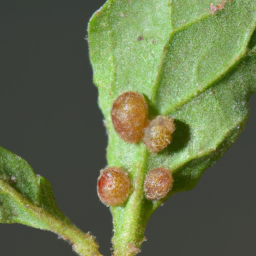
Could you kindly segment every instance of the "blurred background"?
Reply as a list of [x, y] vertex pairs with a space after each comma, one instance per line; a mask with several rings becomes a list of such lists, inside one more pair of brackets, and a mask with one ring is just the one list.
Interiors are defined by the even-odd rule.
[[[100, 169], [106, 166], [107, 135], [103, 125], [103, 117], [97, 105], [97, 90], [92, 81], [92, 71], [88, 56], [88, 46], [85, 39], [87, 24], [92, 14], [104, 4], [103, 0], [86, 1], [78, 0], [54, 0], [48, 1], [22, 0], [10, 0], [0, 2], [0, 118], [1, 122], [0, 145], [26, 159], [34, 169], [35, 173], [42, 175], [50, 181], [59, 207], [75, 224], [85, 232], [89, 231], [97, 237], [102, 255], [110, 255], [112, 228], [111, 212], [98, 199], [96, 191], [96, 182]], [[256, 205], [255, 199], [256, 189], [255, 183], [256, 177], [255, 147], [256, 143], [256, 95], [251, 98], [251, 115], [244, 131], [237, 141], [213, 167], [206, 171], [195, 189], [175, 195], [154, 213], [148, 224], [145, 236], [149, 239], [144, 244], [141, 256], [169, 255], [182, 256], [228, 256], [255, 255]], [[57, 239], [57, 235], [16, 224], [11, 225], [0, 224], [0, 255], [7, 256], [25, 255], [30, 256], [52, 256], [56, 255], [69, 256], [75, 255], [68, 243]]]

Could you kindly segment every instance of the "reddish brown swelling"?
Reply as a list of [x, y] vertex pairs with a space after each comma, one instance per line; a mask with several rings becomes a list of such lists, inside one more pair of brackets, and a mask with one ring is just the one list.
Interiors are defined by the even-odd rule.
[[171, 189], [173, 184], [173, 179], [171, 174], [169, 170], [161, 167], [150, 171], [148, 173], [146, 176], [144, 184], [144, 190], [146, 198], [150, 200], [158, 200], [164, 198], [168, 193]]
[[100, 175], [98, 179], [97, 189], [98, 195], [101, 201], [108, 206], [117, 206], [121, 205], [127, 200], [128, 196], [129, 196], [131, 183], [127, 172], [123, 171], [121, 168], [117, 167], [108, 167], [101, 171]]
[[111, 114], [113, 125], [116, 131], [123, 140], [130, 143], [135, 143], [142, 139], [143, 134], [143, 130], [146, 125], [148, 113], [148, 106], [145, 100], [143, 95], [135, 92], [125, 92], [118, 97], [114, 102], [112, 108]]
[[172, 133], [173, 133], [175, 129], [175, 125], [174, 124], [173, 119], [166, 116], [158, 116], [150, 122], [148, 126], [145, 128], [144, 133], [142, 140], [150, 152], [155, 153], [159, 152], [170, 144], [172, 140]]

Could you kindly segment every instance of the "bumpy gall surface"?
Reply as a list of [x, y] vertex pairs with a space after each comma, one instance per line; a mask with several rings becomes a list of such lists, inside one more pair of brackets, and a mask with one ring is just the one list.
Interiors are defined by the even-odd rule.
[[145, 100], [143, 95], [135, 92], [125, 92], [118, 97], [114, 102], [112, 108], [111, 114], [113, 125], [116, 131], [123, 140], [130, 143], [135, 143], [140, 141], [143, 135], [143, 130], [147, 124], [148, 106]]
[[144, 143], [150, 152], [155, 153], [159, 152], [170, 144], [172, 140], [172, 135], [175, 129], [174, 121], [173, 119], [166, 116], [158, 116], [150, 122], [148, 126], [146, 127], [144, 131], [144, 135], [142, 139]]
[[161, 167], [150, 171], [148, 173], [146, 176], [144, 184], [144, 190], [146, 198], [150, 200], [158, 200], [164, 198], [168, 193], [171, 189], [173, 185], [173, 178], [169, 170]]
[[129, 195], [130, 191], [131, 183], [127, 172], [123, 171], [121, 168], [117, 167], [108, 167], [101, 171], [100, 175], [98, 179], [97, 189], [98, 195], [100, 199], [105, 205], [110, 206], [118, 206], [124, 204], [127, 199]]

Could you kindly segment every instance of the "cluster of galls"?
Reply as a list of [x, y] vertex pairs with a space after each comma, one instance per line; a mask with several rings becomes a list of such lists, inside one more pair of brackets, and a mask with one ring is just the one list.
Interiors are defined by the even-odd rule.
[[158, 116], [152, 120], [148, 120], [148, 106], [145, 100], [143, 95], [133, 92], [126, 92], [121, 95], [114, 101], [112, 109], [111, 114], [113, 125], [116, 131], [123, 140], [129, 143], [136, 143], [142, 140], [150, 152], [155, 153], [159, 152], [170, 144], [172, 140], [172, 134], [175, 129], [173, 119], [166, 116]]
[[[116, 99], [113, 104], [111, 114], [113, 125], [116, 131], [123, 140], [129, 143], [135, 143], [142, 141], [150, 152], [155, 153], [159, 152], [170, 144], [172, 140], [172, 134], [175, 129], [173, 119], [166, 116], [158, 116], [152, 120], [148, 120], [148, 106], [143, 95], [133, 92], [125, 92]], [[109, 206], [118, 206], [125, 203], [131, 191], [131, 183], [127, 172], [126, 172], [119, 167], [109, 167], [101, 171], [98, 181], [97, 189], [100, 200], [105, 204]], [[148, 172], [145, 179], [144, 186], [145, 197], [149, 200], [158, 200], [164, 198], [172, 188], [173, 180], [170, 170], [161, 167]]]
[[[118, 206], [124, 204], [129, 196], [131, 189], [131, 184], [130, 179], [127, 172], [123, 170], [119, 167], [108, 167], [102, 170], [98, 179], [98, 183], [97, 187], [98, 195], [100, 199], [105, 205], [110, 206]], [[173, 185], [173, 179], [170, 170], [161, 167], [156, 169], [149, 171], [145, 177], [144, 186], [145, 197], [149, 200], [158, 200], [164, 198], [168, 193], [171, 189]]]

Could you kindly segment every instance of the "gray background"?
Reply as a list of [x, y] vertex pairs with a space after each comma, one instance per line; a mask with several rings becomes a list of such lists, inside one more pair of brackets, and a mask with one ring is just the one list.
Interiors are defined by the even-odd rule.
[[[7, 0], [0, 3], [0, 117], [1, 121], [0, 138], [0, 145], [23, 157], [31, 164], [37, 174], [44, 176], [51, 182], [59, 207], [76, 225], [86, 232], [91, 231], [97, 238], [102, 254], [110, 255], [112, 229], [111, 216], [108, 209], [98, 200], [96, 192], [96, 181], [100, 169], [106, 165], [105, 152], [107, 137], [102, 121], [103, 117], [97, 105], [97, 90], [92, 81], [92, 71], [89, 63], [87, 43], [84, 39], [89, 18], [104, 2], [103, 0], [90, 1], [74, 0], [53, 0], [49, 1]], [[255, 150], [256, 138], [255, 134], [256, 120], [256, 96], [251, 99], [251, 115], [245, 130], [229, 151], [211, 168], [207, 170], [194, 190], [173, 196], [164, 206], [159, 208], [150, 219], [146, 231], [147, 242], [143, 246], [142, 256], [169, 255], [181, 256], [190, 255], [200, 256], [255, 255], [256, 222], [255, 183], [256, 175]], [[57, 255], [68, 256], [75, 255], [68, 244], [58, 239], [56, 235], [16, 224], [10, 225], [0, 224], [0, 255], [7, 256], [25, 255], [30, 256], [52, 256]]]

